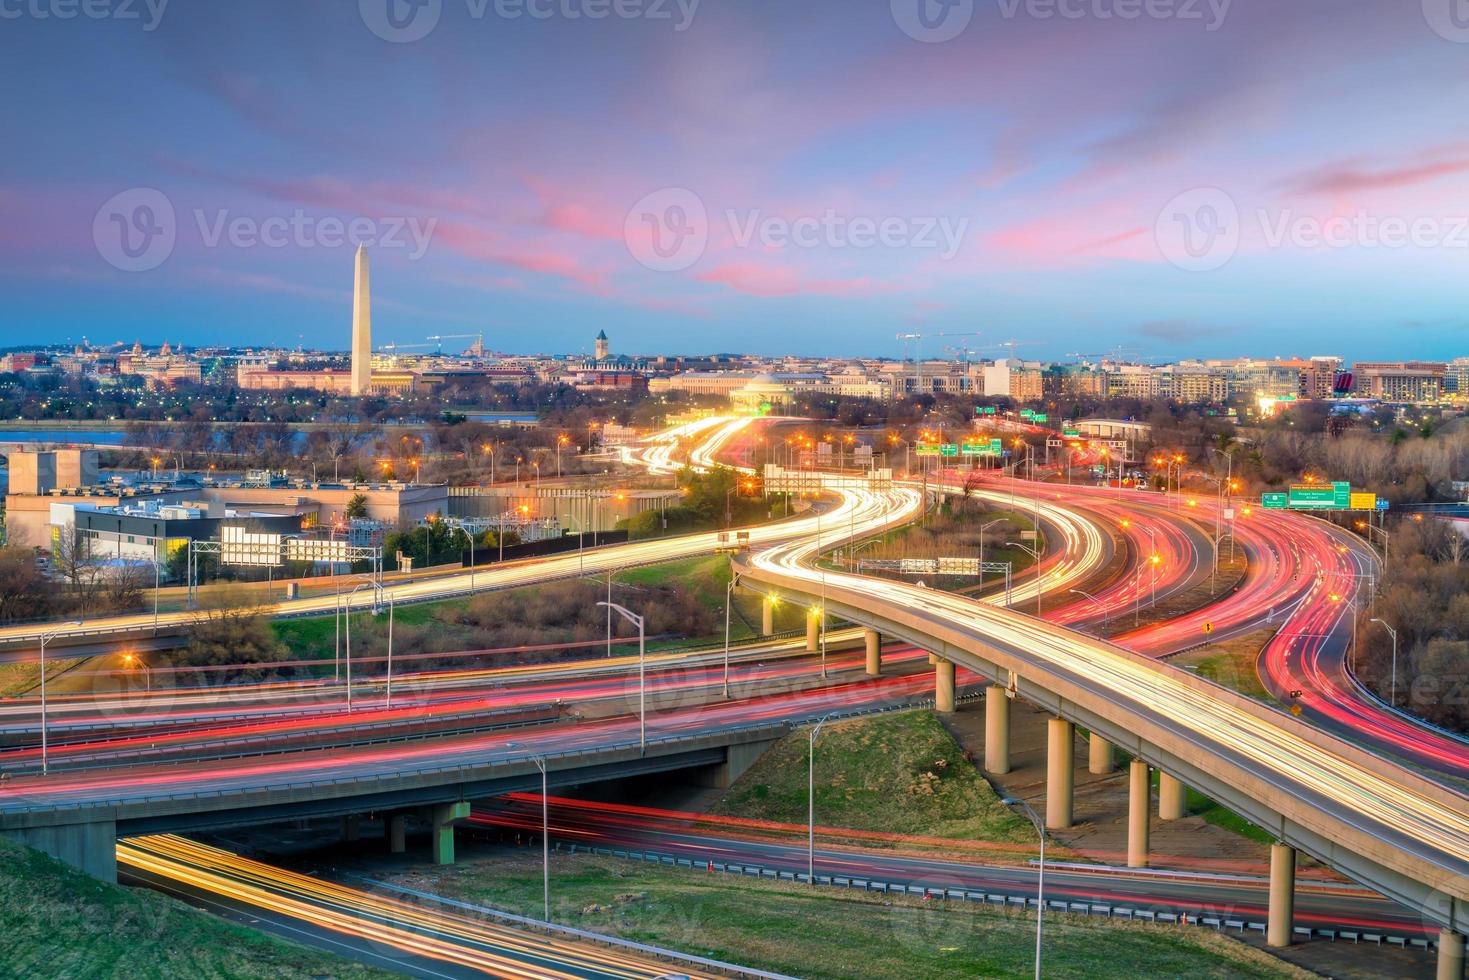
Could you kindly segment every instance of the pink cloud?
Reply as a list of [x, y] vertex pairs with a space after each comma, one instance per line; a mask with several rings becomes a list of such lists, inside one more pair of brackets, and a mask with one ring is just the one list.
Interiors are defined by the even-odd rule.
[[1366, 191], [1409, 187], [1469, 172], [1469, 159], [1460, 158], [1431, 163], [1368, 171], [1346, 164], [1325, 168], [1299, 178], [1288, 185], [1290, 189], [1303, 194], [1335, 195]]
[[752, 263], [727, 263], [695, 277], [701, 282], [722, 285], [739, 292], [765, 298], [805, 295], [821, 295], [835, 297], [863, 295], [882, 290], [883, 286], [866, 277], [842, 280], [834, 279], [804, 279], [793, 270], [784, 266], [765, 266]]

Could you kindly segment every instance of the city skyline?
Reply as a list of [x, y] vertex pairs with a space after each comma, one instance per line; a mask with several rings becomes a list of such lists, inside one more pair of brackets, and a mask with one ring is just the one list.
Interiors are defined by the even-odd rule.
[[[1122, 344], [1143, 360], [1334, 353], [1364, 359], [1459, 357], [1466, 324], [1458, 292], [1469, 220], [1454, 210], [1469, 182], [1462, 121], [1455, 117], [1464, 40], [1422, 3], [1301, 3], [1284, 12], [1236, 0], [1157, 17], [1049, 16], [1039, 3], [976, 4], [946, 40], [904, 16], [902, 3], [799, 11], [772, 4], [645, 4], [639, 16], [541, 18], [449, 2], [402, 35], [368, 3], [329, 8], [139, 9], [140, 19], [8, 19], [5, 44], [34, 93], [0, 111], [29, 138], [9, 158], [0, 207], [5, 309], [0, 312], [0, 345], [137, 338], [290, 346], [347, 329], [352, 290], [341, 271], [364, 239], [373, 253], [377, 337], [386, 342], [483, 330], [487, 347], [514, 353], [588, 353], [604, 328], [624, 351], [905, 357], [898, 332], [982, 332], [981, 348], [1015, 338], [1036, 341], [1022, 356], [1049, 359]], [[81, 39], [94, 55], [82, 66], [60, 56]]]

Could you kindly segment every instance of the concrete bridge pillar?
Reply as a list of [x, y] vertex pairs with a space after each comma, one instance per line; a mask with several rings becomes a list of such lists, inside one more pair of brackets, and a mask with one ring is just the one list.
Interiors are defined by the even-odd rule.
[[1271, 846], [1271, 856], [1268, 917], [1267, 926], [1267, 945], [1271, 947], [1285, 947], [1291, 945], [1293, 933], [1296, 850], [1288, 845], [1278, 843]]
[[1185, 812], [1185, 785], [1179, 780], [1160, 770], [1159, 779], [1159, 815], [1161, 820], [1174, 820], [1181, 819]]
[[986, 772], [995, 775], [1004, 775], [1010, 771], [1010, 701], [1005, 688], [999, 685], [991, 685], [986, 689], [985, 716], [984, 767]]
[[956, 668], [953, 662], [940, 659], [935, 667], [935, 710], [940, 713], [953, 713], [956, 709]]
[[467, 818], [470, 814], [470, 805], [466, 800], [453, 803], [433, 805], [431, 812], [433, 863], [439, 865], [452, 865], [455, 860], [455, 850], [454, 821]]
[[341, 837], [344, 842], [357, 842], [360, 838], [360, 829], [361, 819], [359, 815], [344, 815], [341, 819]]
[[810, 609], [807, 614], [807, 625], [806, 648], [807, 652], [818, 652], [820, 644], [820, 623], [821, 615], [816, 609]]
[[1115, 760], [1113, 746], [1093, 731], [1089, 736], [1089, 773], [1101, 775], [1111, 773], [1115, 767]]
[[1072, 723], [1059, 718], [1053, 718], [1048, 721], [1048, 755], [1046, 822], [1047, 829], [1067, 829], [1073, 824], [1074, 780], [1074, 727]]
[[1131, 868], [1145, 868], [1149, 865], [1151, 789], [1150, 769], [1146, 762], [1134, 759], [1129, 766], [1129, 793], [1127, 865]]
[[866, 629], [864, 633], [866, 656], [866, 675], [874, 677], [881, 676], [882, 671], [881, 650], [882, 636], [877, 630]]
[[406, 847], [407, 813], [393, 813], [388, 818], [388, 837], [390, 853], [397, 854], [405, 853]]
[[771, 636], [774, 632], [774, 605], [773, 600], [769, 597], [765, 597], [761, 604], [762, 614], [761, 636]]
[[1436, 980], [1463, 980], [1465, 961], [1465, 936], [1448, 930], [1443, 930], [1439, 933]]

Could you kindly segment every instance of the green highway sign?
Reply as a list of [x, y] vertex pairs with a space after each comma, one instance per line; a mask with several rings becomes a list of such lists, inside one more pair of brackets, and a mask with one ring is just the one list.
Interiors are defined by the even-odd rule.
[[1036, 423], [1043, 423], [1048, 422], [1048, 415], [1037, 413], [1031, 416], [1031, 420]]
[[940, 454], [945, 457], [955, 457], [959, 455], [959, 446], [956, 444], [943, 444], [940, 448]]
[[1349, 509], [1351, 494], [1350, 483], [1334, 482], [1330, 484], [1296, 484], [1291, 486], [1288, 496], [1288, 506], [1293, 509]]
[[1287, 509], [1289, 505], [1289, 494], [1281, 492], [1268, 492], [1262, 494], [1261, 501], [1262, 507], [1269, 509]]
[[915, 454], [921, 456], [935, 456], [940, 454], [940, 447], [935, 444], [917, 444], [914, 450]]
[[965, 456], [998, 456], [1003, 452], [1002, 440], [995, 438], [985, 442], [967, 442], [962, 444], [961, 453]]
[[976, 406], [976, 414], [989, 415], [993, 415], [997, 414], [997, 408], [993, 406]]

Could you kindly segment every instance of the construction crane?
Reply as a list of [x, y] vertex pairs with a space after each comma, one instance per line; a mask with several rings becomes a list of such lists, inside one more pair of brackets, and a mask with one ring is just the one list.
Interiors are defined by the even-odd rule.
[[461, 339], [475, 339], [477, 347], [483, 348], [483, 333], [475, 334], [449, 335], [437, 335], [425, 337], [429, 341], [437, 342], [437, 353], [442, 355], [442, 342], [446, 340]]
[[1098, 353], [1086, 353], [1072, 352], [1066, 356], [1082, 360], [1108, 360], [1125, 361], [1129, 355], [1135, 358], [1141, 356], [1141, 351], [1135, 348], [1127, 348], [1120, 346], [1106, 352]]
[[915, 382], [915, 394], [922, 391], [922, 377], [921, 342], [927, 338], [946, 338], [977, 337], [982, 335], [978, 332], [968, 332], [956, 333], [940, 332], [935, 334], [909, 333], [901, 333], [896, 335], [896, 339], [900, 341], [913, 341], [914, 346]]

